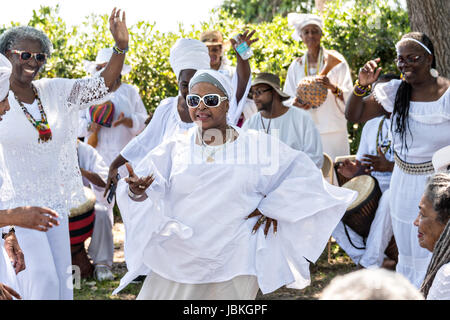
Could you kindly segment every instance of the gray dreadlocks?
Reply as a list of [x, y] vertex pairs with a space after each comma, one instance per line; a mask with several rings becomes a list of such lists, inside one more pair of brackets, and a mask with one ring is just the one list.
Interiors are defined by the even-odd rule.
[[425, 196], [429, 199], [438, 215], [436, 220], [445, 225], [445, 227], [439, 239], [436, 243], [434, 248], [432, 257], [423, 283], [421, 287], [421, 291], [426, 298], [436, 275], [439, 269], [444, 265], [450, 262], [450, 173], [437, 173], [430, 178], [425, 191]]

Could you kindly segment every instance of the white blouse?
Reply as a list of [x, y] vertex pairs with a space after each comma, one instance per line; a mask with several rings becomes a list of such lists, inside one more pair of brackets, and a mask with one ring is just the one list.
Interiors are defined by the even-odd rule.
[[[122, 125], [115, 127], [102, 127], [98, 134], [98, 143], [96, 148], [108, 166], [109, 166], [126, 144], [144, 129], [148, 114], [136, 88], [131, 85], [123, 83], [116, 91], [112, 93], [111, 100], [115, 108], [113, 122], [117, 120], [122, 111], [126, 118], [131, 118], [133, 122], [132, 129]], [[88, 131], [88, 126], [91, 122], [91, 118], [89, 108], [80, 111], [80, 118], [79, 137], [86, 137], [86, 141], [92, 133]]]
[[450, 300], [450, 263], [447, 263], [440, 268], [437, 272], [427, 296], [427, 300]]
[[[2, 193], [0, 199], [9, 208], [24, 206], [42, 206], [51, 208], [60, 213], [68, 213], [70, 208], [78, 206], [85, 200], [76, 152], [76, 148], [78, 125], [78, 113], [80, 108], [85, 108], [93, 104], [100, 103], [108, 98], [108, 90], [102, 77], [75, 80], [65, 79], [43, 79], [33, 82], [37, 90], [45, 111], [52, 134], [52, 140], [44, 143], [38, 143], [38, 132], [28, 120], [15, 98], [14, 93], [10, 91], [9, 96], [10, 110], [3, 116], [3, 120], [0, 126], [0, 143], [3, 148], [6, 169], [10, 175], [13, 189], [16, 195], [11, 199], [5, 199]], [[36, 103], [27, 106], [29, 111], [37, 121], [41, 119]]]
[[[413, 163], [421, 163], [431, 161], [433, 154], [438, 150], [449, 144], [450, 130], [450, 87], [438, 100], [430, 102], [423, 102], [411, 101], [409, 112], [409, 129], [406, 130], [406, 139], [408, 151], [402, 145], [400, 134], [395, 132], [396, 126], [396, 117], [392, 117], [393, 127], [391, 140], [395, 150], [402, 160]], [[389, 82], [381, 83], [376, 86], [373, 94], [375, 98], [383, 107], [388, 112], [393, 112], [396, 95], [402, 80], [392, 80]]]
[[[327, 76], [330, 80], [330, 82], [336, 85], [343, 91], [344, 101], [337, 98], [332, 94], [331, 90], [328, 90], [328, 94], [324, 103], [319, 107], [315, 109], [310, 109], [309, 111], [315, 123], [320, 134], [326, 133], [347, 131], [347, 121], [345, 117], [345, 103], [352, 93], [353, 87], [350, 70], [345, 58], [336, 51], [332, 51], [333, 55], [339, 58], [342, 62], [336, 66], [329, 72]], [[305, 66], [305, 56], [304, 56], [293, 61], [289, 67], [286, 80], [283, 91], [292, 97], [283, 104], [287, 105], [291, 105], [296, 95], [296, 91], [298, 84], [306, 75], [304, 70]]]
[[[153, 173], [157, 179], [146, 192], [150, 198], [143, 202], [135, 202], [128, 197], [128, 185], [121, 179], [117, 191], [117, 201], [123, 217], [126, 232], [125, 255], [129, 271], [113, 294], [121, 290], [139, 274], [148, 274], [151, 270], [170, 280], [183, 283], [207, 283], [227, 281], [239, 275], [254, 275], [258, 277], [259, 286], [264, 294], [275, 290], [284, 285], [300, 289], [310, 284], [309, 263], [306, 259], [313, 262], [319, 258], [331, 234], [347, 208], [356, 196], [356, 192], [331, 185], [324, 180], [320, 171], [306, 154], [291, 148], [270, 135], [254, 130], [245, 131], [236, 127], [239, 136], [236, 141], [217, 147], [213, 152], [195, 143], [197, 126], [164, 142], [148, 154], [139, 164], [135, 171], [139, 177]], [[274, 236], [272, 227], [266, 239], [261, 227], [254, 236], [252, 231], [257, 219], [244, 219], [257, 208], [266, 216], [278, 220], [278, 233]], [[206, 162], [210, 153], [214, 153], [214, 162]]]

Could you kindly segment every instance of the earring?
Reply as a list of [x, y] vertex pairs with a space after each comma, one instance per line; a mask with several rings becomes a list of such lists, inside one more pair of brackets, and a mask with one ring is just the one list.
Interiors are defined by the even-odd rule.
[[439, 73], [436, 69], [432, 68], [431, 67], [430, 72], [431, 76], [435, 78], [437, 78], [439, 75]]

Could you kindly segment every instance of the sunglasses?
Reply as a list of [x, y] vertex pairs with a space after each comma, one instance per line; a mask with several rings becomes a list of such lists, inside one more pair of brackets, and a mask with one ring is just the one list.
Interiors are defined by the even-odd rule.
[[24, 61], [28, 61], [29, 60], [33, 57], [37, 62], [45, 62], [47, 58], [47, 54], [43, 53], [33, 53], [25, 51], [15, 50], [10, 50], [11, 52], [19, 55], [20, 56], [20, 60]]
[[400, 63], [404, 64], [405, 62], [409, 64], [412, 64], [417, 62], [422, 56], [418, 55], [416, 56], [409, 56], [405, 58], [401, 57], [401, 56], [395, 59], [394, 60], [397, 65]]
[[258, 90], [250, 91], [248, 95], [249, 98], [252, 99], [254, 98], [252, 97], [256, 97], [259, 96], [264, 93], [272, 90], [272, 88], [266, 88], [268, 89], [260, 90], [262, 89]]
[[200, 105], [201, 100], [205, 106], [208, 107], [213, 107], [211, 108], [218, 107], [221, 103], [222, 101], [227, 100], [227, 97], [221, 97], [220, 95], [216, 94], [207, 94], [202, 97], [198, 95], [194, 94], [188, 94], [186, 97], [186, 101], [189, 108], [196, 108]]

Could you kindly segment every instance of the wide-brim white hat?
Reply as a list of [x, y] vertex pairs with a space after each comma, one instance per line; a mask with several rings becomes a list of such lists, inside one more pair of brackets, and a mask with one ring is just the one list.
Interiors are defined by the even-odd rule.
[[450, 145], [449, 145], [435, 152], [432, 158], [433, 167], [434, 167], [436, 173], [439, 172], [445, 172], [447, 171], [449, 166], [450, 166]]
[[[97, 65], [107, 63], [111, 58], [113, 54], [113, 49], [111, 48], [104, 48], [99, 51], [97, 55], [96, 60], [94, 61], [83, 60], [84, 65], [85, 69], [89, 74], [93, 75], [98, 72], [97, 67]], [[124, 64], [121, 73], [122, 77], [123, 76], [129, 73], [132, 69], [131, 65]]]

